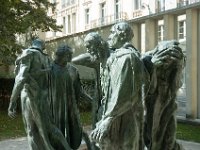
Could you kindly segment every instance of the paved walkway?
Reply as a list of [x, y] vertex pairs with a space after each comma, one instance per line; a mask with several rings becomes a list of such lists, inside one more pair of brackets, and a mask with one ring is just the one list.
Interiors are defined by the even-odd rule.
[[[2, 141], [0, 141], [0, 150], [28, 150], [27, 138], [25, 137], [21, 138], [13, 139]], [[181, 143], [185, 149], [186, 150], [200, 150], [200, 143], [197, 143], [185, 141], [179, 140], [179, 143]], [[82, 148], [78, 149], [81, 150], [87, 150], [83, 147], [85, 147], [83, 144]]]
[[[12, 139], [1, 141], [0, 142], [0, 150], [29, 150], [28, 146], [28, 142], [26, 137], [21, 137], [23, 138]], [[85, 144], [82, 144], [78, 150], [86, 150], [86, 148]]]

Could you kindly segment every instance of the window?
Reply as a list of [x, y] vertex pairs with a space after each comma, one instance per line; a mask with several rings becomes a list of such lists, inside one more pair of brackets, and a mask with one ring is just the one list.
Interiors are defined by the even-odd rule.
[[76, 32], [76, 13], [73, 13], [72, 16], [72, 32]]
[[101, 6], [101, 24], [103, 24], [105, 20], [105, 3], [102, 3]]
[[[71, 13], [73, 14], [69, 14], [67, 17], [63, 17], [63, 31], [65, 34], [68, 33], [75, 33], [76, 31], [76, 13]], [[65, 25], [64, 23], [65, 21]]]
[[[72, 5], [76, 3], [76, 0], [62, 0], [62, 7], [64, 7]], [[55, 1], [57, 0], [53, 0]]]
[[165, 0], [158, 0], [158, 11], [164, 11], [165, 9]]
[[64, 8], [66, 3], [66, 0], [62, 0], [62, 8]]
[[134, 0], [134, 10], [136, 10], [140, 9], [141, 1], [142, 0]]
[[120, 15], [119, 16], [120, 10], [120, 0], [115, 0], [115, 18], [116, 20], [119, 19]]
[[177, 32], [178, 36], [177, 34], [179, 40], [185, 40], [186, 38], [186, 15], [184, 14], [185, 15], [181, 15], [177, 17], [178, 24], [177, 22], [178, 25], [177, 28], [178, 34]]
[[88, 25], [89, 23], [89, 9], [86, 9], [85, 12], [85, 24]]
[[178, 24], [178, 38], [181, 39], [185, 39], [186, 37], [186, 24], [185, 20], [181, 20], [183, 21], [179, 21]]
[[178, 4], [177, 3], [178, 7], [180, 7], [188, 5], [189, 1], [187, 0], [180, 0]]
[[158, 41], [163, 41], [163, 35], [164, 29], [164, 25], [159, 25], [158, 28]]
[[71, 33], [71, 17], [72, 16], [68, 15], [68, 33]]
[[71, 4], [75, 4], [75, 0], [71, 0]]
[[141, 53], [144, 54], [146, 50], [146, 43], [145, 45], [146, 41], [146, 32], [145, 34], [146, 30], [146, 26], [145, 23], [142, 23], [141, 26], [141, 39], [140, 37], [141, 41]]
[[158, 42], [161, 41], [163, 41], [164, 37], [164, 21], [163, 20], [159, 20], [158, 23]]
[[63, 33], [66, 34], [66, 20], [64, 16], [63, 19]]

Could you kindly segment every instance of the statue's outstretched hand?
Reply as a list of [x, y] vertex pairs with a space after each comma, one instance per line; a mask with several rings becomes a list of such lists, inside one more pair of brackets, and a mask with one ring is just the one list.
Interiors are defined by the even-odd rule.
[[111, 124], [111, 119], [109, 118], [105, 118], [107, 119], [103, 119], [96, 124], [96, 128], [91, 132], [90, 136], [91, 140], [92, 140], [98, 143], [102, 143], [104, 139], [105, 139], [107, 135]]
[[12, 118], [15, 118], [16, 116], [16, 108], [17, 104], [18, 103], [14, 102], [11, 101], [9, 105], [8, 112], [8, 116]]

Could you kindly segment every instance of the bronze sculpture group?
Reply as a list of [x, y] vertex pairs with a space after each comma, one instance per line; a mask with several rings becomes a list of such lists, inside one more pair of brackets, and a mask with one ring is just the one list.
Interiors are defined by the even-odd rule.
[[44, 44], [41, 40], [35, 40], [32, 47], [23, 51], [22, 55], [16, 60], [16, 77], [10, 104], [8, 111], [9, 116], [14, 117], [16, 112], [16, 101], [19, 94], [21, 94], [21, 98], [22, 112], [30, 149], [35, 150], [65, 150], [76, 149], [80, 146], [83, 133], [79, 118], [79, 114], [77, 106], [77, 102], [84, 93], [82, 90], [78, 72], [76, 68], [68, 63], [72, 59], [72, 63], [93, 68], [96, 70], [97, 79], [96, 83], [97, 87], [96, 94], [95, 121], [90, 136], [95, 145], [92, 149], [111, 150], [144, 150], [145, 148], [149, 150], [178, 150], [183, 149], [176, 141], [175, 130], [176, 132], [176, 120], [175, 113], [177, 106], [175, 101], [176, 97], [176, 93], [181, 84], [181, 76], [184, 65], [184, 55], [177, 41], [165, 41], [158, 44], [154, 50], [149, 51], [143, 55], [130, 43], [134, 35], [130, 25], [126, 22], [121, 22], [112, 26], [111, 32], [106, 43], [97, 32], [90, 33], [85, 37], [84, 44], [88, 52], [72, 58], [72, 49], [66, 45], [57, 48], [55, 60], [52, 62], [42, 51]]

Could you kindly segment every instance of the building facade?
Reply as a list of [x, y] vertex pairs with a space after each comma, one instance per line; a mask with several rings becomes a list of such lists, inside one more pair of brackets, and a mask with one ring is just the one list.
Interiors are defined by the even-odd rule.
[[187, 57], [186, 66], [183, 75], [183, 86], [179, 92], [179, 106], [183, 105], [184, 112], [182, 115], [187, 118], [200, 119], [200, 60], [200, 0], [51, 0], [51, 2], [57, 3], [57, 8], [55, 12], [49, 12], [50, 15], [57, 19], [57, 25], [63, 25], [63, 32], [49, 32], [45, 33], [45, 39], [48, 41], [51, 48], [55, 48], [56, 45], [66, 42], [77, 50], [76, 54], [84, 52], [82, 44], [85, 34], [92, 31], [98, 31], [102, 36], [104, 38], [108, 37], [110, 27], [115, 23], [119, 21], [126, 20], [132, 25], [134, 32], [133, 45], [143, 53], [154, 48], [159, 41], [175, 39], [179, 41], [184, 52]]

